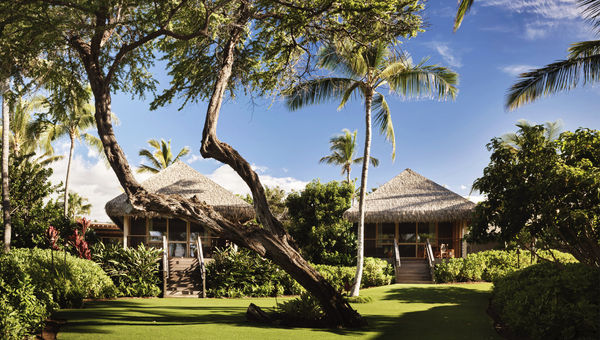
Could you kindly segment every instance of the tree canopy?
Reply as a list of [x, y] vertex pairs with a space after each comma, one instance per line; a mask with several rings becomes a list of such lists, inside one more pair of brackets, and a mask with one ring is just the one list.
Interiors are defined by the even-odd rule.
[[487, 146], [492, 153], [490, 163], [484, 170], [484, 175], [475, 181], [473, 187], [487, 196], [486, 200], [478, 204], [475, 211], [475, 216], [470, 233], [473, 239], [483, 241], [491, 238], [503, 241], [519, 241], [526, 244], [536, 238], [540, 247], [562, 249], [574, 255], [580, 262], [600, 267], [600, 130], [579, 129], [574, 132], [564, 132], [556, 139], [548, 139], [546, 128], [542, 125], [519, 125], [520, 128], [509, 146], [502, 138], [495, 138]]

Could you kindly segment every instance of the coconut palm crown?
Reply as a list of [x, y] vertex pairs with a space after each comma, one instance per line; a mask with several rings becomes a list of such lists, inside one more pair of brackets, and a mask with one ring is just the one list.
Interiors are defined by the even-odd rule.
[[[344, 134], [332, 137], [330, 140], [330, 148], [331, 154], [320, 159], [320, 163], [333, 164], [342, 166], [342, 175], [346, 174], [347, 182], [350, 183], [350, 178], [351, 168], [353, 164], [359, 164], [363, 162], [363, 157], [354, 158], [355, 156], [357, 145], [356, 141], [357, 131], [351, 132], [347, 129], [343, 129]], [[375, 167], [379, 165], [379, 160], [373, 157], [370, 157], [371, 164]]]
[[180, 159], [180, 157], [187, 155], [190, 151], [189, 147], [185, 147], [180, 150], [176, 157], [174, 157], [171, 148], [171, 139], [167, 143], [163, 138], [159, 141], [155, 139], [151, 139], [146, 142], [154, 149], [154, 153], [148, 149], [142, 149], [139, 151], [139, 155], [146, 159], [151, 165], [141, 164], [139, 169], [136, 171], [139, 173], [148, 172], [153, 173], [157, 173], [163, 169], [167, 168], [170, 165]]
[[342, 73], [345, 77], [329, 77], [319, 78], [301, 83], [285, 92], [287, 106], [292, 110], [297, 110], [307, 105], [325, 102], [334, 99], [340, 99], [338, 110], [342, 109], [351, 97], [359, 95], [365, 99], [365, 105], [370, 104], [375, 112], [375, 122], [381, 132], [392, 145], [392, 158], [395, 158], [395, 137], [390, 108], [383, 93], [380, 89], [385, 88], [404, 98], [425, 97], [436, 97], [440, 99], [450, 98], [454, 99], [457, 93], [458, 75], [449, 69], [435, 65], [424, 65], [427, 59], [418, 64], [413, 64], [411, 58], [404, 54], [399, 55], [390, 51], [385, 44], [375, 44], [366, 48], [347, 43], [339, 43], [335, 46], [328, 46], [322, 49], [318, 56], [318, 66], [330, 71]]

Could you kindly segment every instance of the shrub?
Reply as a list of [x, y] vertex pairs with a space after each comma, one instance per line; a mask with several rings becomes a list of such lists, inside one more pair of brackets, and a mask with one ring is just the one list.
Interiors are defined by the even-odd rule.
[[510, 274], [496, 281], [494, 287], [491, 305], [499, 315], [501, 319], [510, 329], [514, 333], [534, 339], [561, 339], [598, 338], [600, 334], [600, 287], [600, 269], [577, 263], [560, 264], [552, 263], [540, 263]]
[[9, 255], [15, 259], [26, 273], [31, 277], [31, 282], [36, 288], [52, 294], [53, 300], [63, 308], [80, 307], [86, 298], [102, 298], [115, 296], [116, 291], [112, 282], [100, 266], [91, 261], [78, 258], [67, 253], [45, 249], [32, 248], [34, 249], [12, 249]]
[[23, 339], [26, 335], [34, 333], [42, 327], [44, 321], [56, 306], [49, 292], [34, 286], [28, 273], [24, 271], [21, 265], [14, 257], [7, 255], [2, 255], [0, 258], [0, 338], [5, 339]]
[[158, 296], [161, 291], [159, 285], [160, 280], [159, 273], [159, 261], [163, 250], [146, 247], [142, 244], [135, 248], [126, 248], [113, 244], [105, 245], [102, 243], [97, 243], [92, 250], [92, 259], [100, 265], [110, 277], [117, 288], [119, 296], [140, 297]]
[[233, 297], [250, 296], [254, 297], [265, 296], [275, 296], [285, 294], [292, 294], [295, 289], [292, 278], [272, 262], [248, 250], [241, 249], [237, 251], [230, 247], [219, 249], [213, 254], [213, 260], [207, 266], [207, 295], [215, 297]]
[[324, 314], [318, 301], [318, 300], [308, 293], [304, 291], [299, 297], [277, 304], [278, 314], [279, 318], [281, 318], [285, 324], [291, 325], [310, 326], [321, 326]]
[[[265, 259], [254, 253], [245, 249], [235, 251], [230, 247], [223, 249], [217, 250], [214, 255], [214, 260], [207, 265], [207, 295], [214, 297], [236, 297], [247, 296], [258, 297], [263, 296], [296, 295], [305, 290], [283, 270], [269, 260]], [[362, 287], [377, 286], [389, 284], [393, 278], [393, 268], [386, 260], [372, 258], [365, 258]], [[338, 291], [342, 292], [347, 290], [353, 282], [356, 267], [349, 267], [325, 265], [312, 265]]]
[[[500, 250], [489, 250], [481, 252], [470, 254], [465, 258], [459, 258], [444, 260], [440, 263], [435, 265], [435, 279], [437, 283], [451, 282], [482, 281], [480, 280], [491, 282], [503, 277], [520, 269], [528, 267], [532, 264], [532, 257], [530, 251], [520, 251], [512, 250], [508, 251]], [[577, 262], [572, 255], [554, 250], [552, 252], [548, 251], [539, 251], [538, 255], [546, 260], [551, 260], [555, 259], [563, 263]]]

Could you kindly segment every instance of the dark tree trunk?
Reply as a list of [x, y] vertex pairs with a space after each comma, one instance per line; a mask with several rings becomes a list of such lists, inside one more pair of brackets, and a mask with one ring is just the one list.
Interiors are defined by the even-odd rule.
[[138, 211], [151, 211], [164, 215], [200, 224], [214, 233], [232, 241], [238, 245], [252, 250], [276, 263], [319, 300], [326, 316], [326, 324], [331, 327], [359, 327], [365, 324], [364, 320], [344, 299], [299, 253], [290, 235], [286, 232], [281, 223], [270, 213], [262, 184], [248, 162], [244, 159], [230, 146], [218, 140], [216, 130], [221, 105], [226, 87], [230, 77], [234, 58], [234, 48], [240, 37], [248, 15], [242, 13], [241, 18], [231, 32], [231, 37], [224, 50], [223, 60], [206, 115], [201, 152], [204, 157], [211, 157], [229, 165], [242, 177], [252, 191], [256, 216], [262, 226], [235, 223], [226, 219], [206, 204], [193, 198], [189, 199], [176, 195], [165, 195], [149, 193], [135, 180], [124, 154], [116, 140], [112, 126], [110, 113], [111, 99], [109, 88], [109, 80], [105, 80], [99, 60], [92, 57], [98, 53], [99, 46], [89, 45], [74, 38], [69, 41], [78, 52], [86, 70], [95, 100], [95, 117], [98, 131], [107, 158], [134, 209]]
[[9, 158], [10, 114], [8, 104], [8, 100], [6, 97], [9, 87], [9, 82], [8, 79], [3, 81], [0, 87], [2, 98], [2, 131], [3, 135], [2, 140], [2, 162], [1, 166], [2, 180], [2, 203], [4, 232], [4, 251], [9, 253], [11, 244], [11, 224], [10, 205], [9, 182]]

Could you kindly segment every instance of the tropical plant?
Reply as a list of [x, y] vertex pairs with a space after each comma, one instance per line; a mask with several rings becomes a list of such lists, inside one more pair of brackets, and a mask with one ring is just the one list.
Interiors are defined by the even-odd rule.
[[334, 181], [327, 183], [320, 183], [317, 179], [309, 183], [301, 192], [292, 192], [285, 200], [289, 219], [288, 230], [300, 249], [303, 256], [312, 263], [321, 264], [349, 266], [356, 261], [356, 234], [351, 223], [343, 218], [343, 213], [350, 208], [354, 189], [351, 183]]
[[[69, 196], [68, 211], [67, 217], [73, 220], [78, 217], [85, 215], [90, 214], [92, 205], [88, 203], [88, 199], [79, 195], [78, 193], [74, 192], [70, 192], [68, 196]], [[62, 202], [62, 203], [64, 207], [64, 202]]]
[[142, 149], [139, 151], [139, 155], [146, 159], [151, 165], [141, 164], [138, 170], [138, 173], [148, 172], [152, 173], [156, 173], [172, 164], [178, 160], [183, 156], [187, 155], [190, 151], [189, 147], [186, 146], [180, 150], [176, 157], [173, 157], [171, 146], [171, 139], [167, 143], [163, 138], [159, 141], [155, 139], [152, 139], [147, 142], [154, 150], [154, 151], [147, 149]]
[[[331, 154], [320, 159], [320, 163], [333, 164], [342, 166], [342, 175], [346, 174], [347, 182], [350, 183], [350, 173], [352, 164], [357, 164], [362, 163], [363, 157], [354, 158], [357, 146], [356, 141], [357, 130], [352, 133], [347, 129], [343, 129], [344, 134], [333, 137], [330, 140], [330, 148]], [[373, 157], [370, 157], [371, 164], [375, 167], [379, 165], [379, 160]]]
[[74, 94], [68, 96], [66, 101], [60, 101], [54, 98], [47, 100], [53, 120], [48, 127], [49, 140], [52, 141], [64, 136], [69, 136], [70, 146], [66, 174], [64, 186], [65, 190], [63, 199], [64, 205], [64, 215], [68, 217], [69, 211], [69, 184], [71, 165], [76, 141], [83, 141], [89, 146], [98, 151], [100, 155], [104, 155], [101, 141], [99, 138], [85, 131], [96, 126], [94, 115], [94, 109], [90, 100], [91, 91], [88, 87], [86, 97], [82, 97]]
[[[558, 61], [537, 69], [533, 69], [519, 75], [520, 80], [509, 89], [505, 105], [508, 110], [513, 110], [540, 98], [564, 91], [568, 91], [578, 86], [582, 81], [583, 85], [596, 83], [600, 81], [600, 39], [573, 43], [568, 49], [567, 59]], [[600, 0], [577, 0], [582, 10], [584, 18], [591, 23], [596, 31], [600, 31]], [[465, 15], [471, 7], [475, 0], [461, 0], [455, 20], [454, 28], [455, 32], [460, 25]]]
[[375, 122], [381, 132], [392, 145], [392, 158], [395, 158], [395, 138], [390, 109], [383, 93], [378, 91], [384, 88], [403, 97], [416, 97], [429, 96], [441, 99], [454, 98], [457, 92], [458, 75], [449, 69], [435, 65], [425, 65], [426, 60], [415, 65], [408, 56], [395, 54], [384, 43], [374, 43], [368, 46], [359, 46], [345, 41], [324, 47], [319, 53], [318, 66], [333, 72], [341, 72], [347, 77], [335, 77], [319, 78], [298, 84], [287, 92], [286, 102], [288, 107], [293, 110], [309, 105], [337, 98], [341, 99], [338, 109], [342, 109], [352, 96], [359, 95], [363, 97], [365, 106], [366, 131], [359, 201], [360, 216], [358, 230], [357, 271], [352, 296], [358, 296], [364, 261], [364, 203], [366, 192], [371, 139], [371, 112], [375, 109]]
[[579, 261], [591, 266], [600, 267], [600, 195], [600, 130], [579, 129], [574, 132], [563, 132], [557, 140], [549, 140], [546, 136], [546, 129], [541, 125], [530, 126], [522, 125], [516, 133], [516, 148], [508, 147], [501, 138], [494, 138], [487, 146], [491, 152], [490, 163], [484, 170], [483, 176], [474, 182], [473, 187], [486, 195], [486, 199], [476, 206], [470, 231], [471, 239], [475, 241], [484, 241], [493, 239], [503, 242], [517, 241], [526, 248], [535, 243], [536, 248], [549, 249], [559, 249], [569, 252]]
[[[563, 125], [562, 120], [558, 120], [554, 122], [548, 122], [544, 123], [544, 131], [546, 139], [552, 141], [558, 139], [560, 135]], [[506, 133], [500, 137], [504, 144], [512, 149], [517, 150], [520, 146], [518, 140], [519, 139], [517, 133]], [[516, 126], [520, 128], [523, 127], [530, 127], [533, 125], [529, 121], [522, 119], [517, 122]]]

